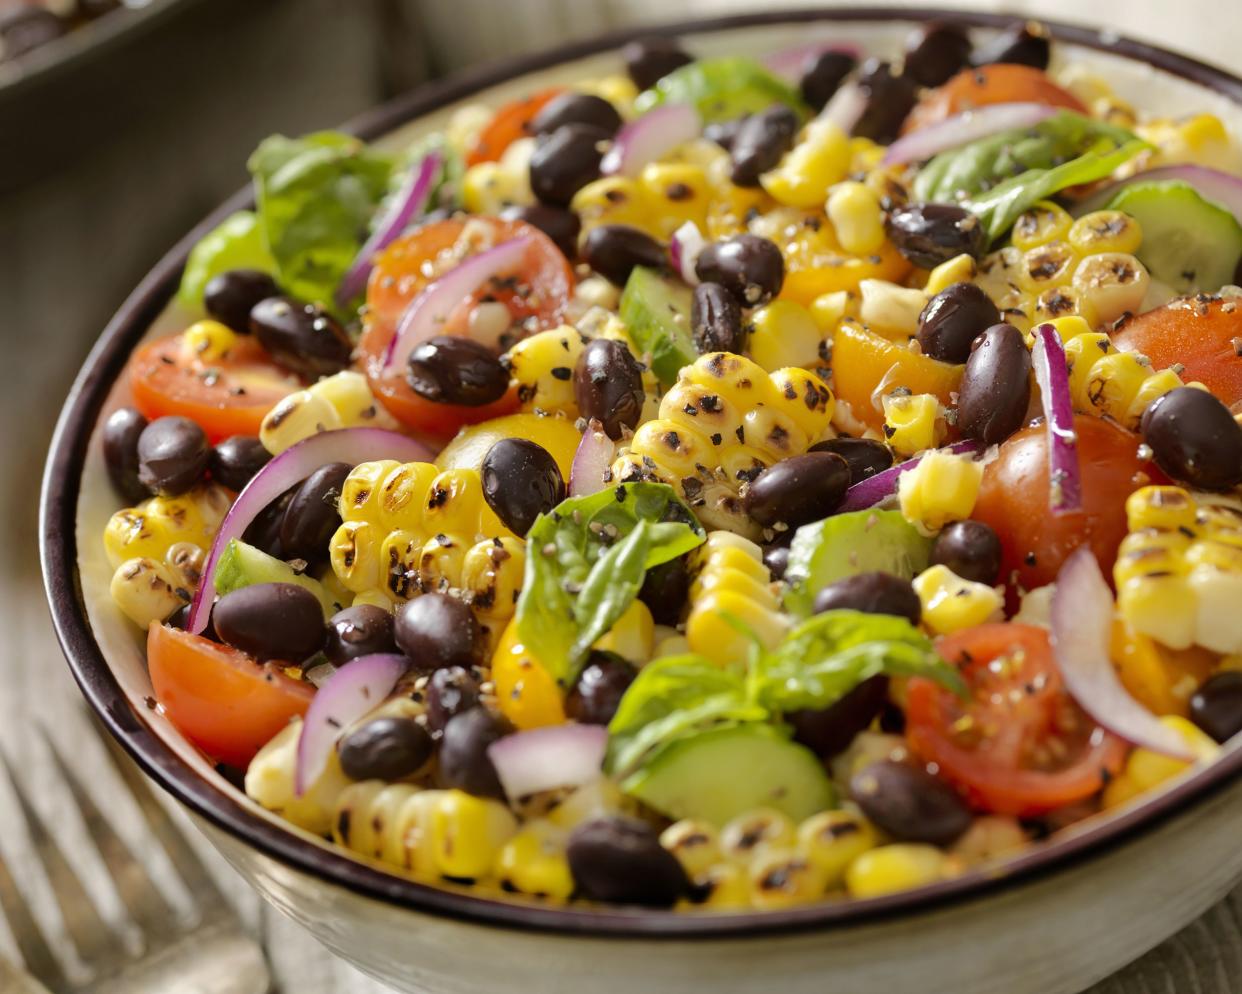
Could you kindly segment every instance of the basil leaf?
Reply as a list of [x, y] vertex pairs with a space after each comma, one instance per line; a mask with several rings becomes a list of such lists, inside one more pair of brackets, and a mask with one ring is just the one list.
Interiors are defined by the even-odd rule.
[[637, 596], [645, 575], [645, 564], [651, 543], [651, 522], [641, 519], [636, 527], [626, 537], [603, 553], [594, 564], [574, 604], [574, 613], [578, 632], [570, 651], [570, 658], [584, 658], [594, 643], [607, 632]]
[[267, 247], [258, 217], [252, 211], [240, 211], [231, 215], [197, 242], [188, 256], [177, 295], [177, 302], [186, 309], [201, 313], [206, 285], [215, 276], [232, 269], [255, 269], [271, 273], [275, 271], [276, 264]]
[[634, 108], [642, 114], [666, 102], [685, 103], [694, 107], [706, 123], [734, 119], [750, 113], [758, 113], [779, 102], [791, 107], [805, 121], [811, 110], [795, 89], [756, 60], [748, 57], [720, 57], [693, 61], [676, 69], [661, 78], [654, 87], [638, 95]]

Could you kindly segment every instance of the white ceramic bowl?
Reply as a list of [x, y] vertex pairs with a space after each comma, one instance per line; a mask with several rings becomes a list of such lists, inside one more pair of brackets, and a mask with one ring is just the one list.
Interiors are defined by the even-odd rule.
[[[1236, 842], [1242, 810], [1242, 750], [1236, 742], [1213, 766], [1192, 772], [1142, 804], [1083, 823], [990, 873], [977, 873], [912, 892], [867, 901], [826, 903], [782, 912], [706, 915], [571, 909], [498, 901], [407, 880], [355, 859], [269, 815], [238, 792], [154, 709], [138, 633], [111, 604], [100, 534], [117, 503], [106, 481], [97, 426], [125, 397], [116, 380], [131, 350], [142, 339], [178, 331], [187, 319], [170, 304], [185, 254], [201, 233], [248, 198], [244, 192], [178, 245], [131, 296], [93, 350], [64, 409], [50, 455], [43, 493], [41, 535], [47, 589], [61, 643], [89, 703], [152, 777], [191, 810], [210, 839], [259, 892], [341, 956], [401, 991], [441, 994], [503, 990], [512, 994], [622, 994], [702, 990], [720, 994], [773, 990], [796, 994], [916, 991], [920, 994], [1071, 994], [1106, 976], [1179, 929], [1224, 895], [1242, 875], [1242, 848]], [[1242, 81], [1205, 65], [1107, 33], [1054, 25], [1054, 59], [1098, 69], [1124, 97], [1155, 113], [1213, 111], [1242, 136]], [[895, 53], [913, 21], [942, 17], [975, 25], [980, 35], [1010, 20], [995, 15], [839, 9], [832, 12], [765, 13], [671, 27], [696, 53], [760, 53], [821, 37], [853, 41], [870, 53]], [[399, 142], [442, 125], [457, 104], [480, 99], [493, 103], [549, 83], [568, 82], [616, 67], [616, 35], [430, 86], [356, 124], [359, 134]]]

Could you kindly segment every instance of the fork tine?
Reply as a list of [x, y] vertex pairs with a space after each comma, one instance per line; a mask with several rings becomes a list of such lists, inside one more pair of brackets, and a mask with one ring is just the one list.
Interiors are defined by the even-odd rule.
[[26, 968], [47, 986], [57, 991], [68, 989], [68, 981], [60, 964], [49, 947], [38, 924], [34, 919], [14, 880], [4, 859], [0, 855], [0, 909], [8, 923]]

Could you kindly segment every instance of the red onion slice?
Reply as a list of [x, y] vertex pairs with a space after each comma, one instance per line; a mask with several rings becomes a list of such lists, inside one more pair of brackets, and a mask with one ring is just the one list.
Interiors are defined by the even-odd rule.
[[646, 165], [658, 160], [675, 148], [699, 136], [702, 129], [702, 122], [693, 107], [680, 103], [670, 103], [659, 106], [621, 128], [601, 163], [601, 174], [636, 177]]
[[808, 59], [829, 52], [838, 52], [849, 56], [857, 60], [862, 52], [858, 46], [848, 43], [811, 42], [782, 49], [765, 57], [762, 61], [763, 65], [774, 74], [788, 81], [798, 82], [801, 77]]
[[[901, 474], [914, 468], [921, 462], [926, 452], [867, 478], [852, 486], [847, 490], [844, 500], [835, 513], [843, 513], [867, 509], [874, 506], [897, 492], [898, 481]], [[937, 451], [955, 454], [977, 453], [981, 447], [975, 440], [962, 440]]]
[[[491, 279], [518, 267], [535, 241], [532, 236], [522, 236], [502, 243], [467, 259], [432, 283], [411, 301], [403, 313], [385, 356], [383, 368], [402, 367], [417, 344], [439, 333], [454, 311]], [[492, 346], [497, 342], [486, 342]]]
[[670, 241], [670, 257], [673, 267], [680, 275], [683, 281], [692, 286], [696, 286], [700, 283], [696, 270], [697, 260], [706, 243], [704, 236], [693, 221], [687, 221], [674, 232]]
[[1139, 173], [1106, 187], [1076, 205], [1072, 211], [1076, 217], [1105, 207], [1123, 188], [1138, 182], [1180, 180], [1193, 186], [1201, 195], [1228, 210], [1242, 223], [1242, 178], [1222, 171], [1199, 165], [1184, 164], [1157, 168]]
[[1112, 595], [1092, 552], [1085, 546], [1079, 548], [1063, 565], [1058, 575], [1051, 605], [1051, 640], [1056, 660], [1069, 693], [1101, 725], [1131, 743], [1180, 760], [1194, 761], [1196, 757], [1179, 734], [1166, 726], [1130, 696], [1120, 682], [1110, 657], [1109, 648], [1114, 606]]
[[832, 123], [839, 127], [846, 135], [850, 135], [866, 107], [867, 97], [856, 81], [851, 80], [844, 83], [835, 93], [813, 123]]
[[599, 492], [608, 485], [606, 481], [615, 453], [615, 444], [603, 430], [599, 420], [592, 418], [585, 430], [572, 462], [568, 492], [571, 497], [583, 496]]
[[187, 623], [187, 631], [198, 635], [206, 628], [214, 598], [214, 574], [221, 554], [231, 539], [241, 539], [248, 526], [273, 500], [326, 464], [340, 462], [356, 465], [361, 462], [392, 458], [403, 462], [430, 461], [435, 455], [427, 446], [405, 435], [379, 428], [348, 428], [320, 433], [295, 444], [265, 465], [242, 490], [224, 518], [209, 551], [197, 590], [192, 601]]
[[608, 738], [607, 728], [598, 725], [565, 724], [523, 731], [500, 739], [489, 746], [487, 751], [508, 798], [513, 801], [546, 791], [583, 785], [600, 777]]
[[966, 111], [901, 137], [888, 148], [881, 162], [887, 165], [928, 160], [940, 152], [956, 148], [1003, 131], [1029, 127], [1056, 113], [1056, 109], [1044, 104], [1029, 102], [1014, 102], [990, 105]]
[[1059, 336], [1052, 324], [1044, 323], [1035, 328], [1032, 353], [1034, 373], [1041, 392], [1041, 398], [1049, 440], [1049, 478], [1050, 484], [1049, 507], [1054, 516], [1082, 511], [1082, 488], [1072, 401], [1069, 385], [1067, 359]]
[[397, 654], [373, 654], [359, 657], [339, 669], [328, 678], [312, 700], [305, 716], [297, 747], [294, 783], [295, 795], [300, 797], [322, 774], [333, 746], [345, 729], [382, 703], [392, 691], [410, 664], [408, 657]]
[[431, 150], [412, 167], [406, 180], [394, 198], [389, 209], [377, 222], [371, 235], [364, 244], [339, 285], [335, 295], [336, 304], [342, 308], [364, 291], [373, 263], [374, 256], [398, 237], [414, 219], [424, 213], [436, 178], [440, 171], [443, 160], [439, 150]]

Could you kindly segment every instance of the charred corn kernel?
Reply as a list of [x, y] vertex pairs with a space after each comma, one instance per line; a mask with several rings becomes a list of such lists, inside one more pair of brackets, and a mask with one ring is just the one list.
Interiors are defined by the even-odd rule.
[[228, 492], [216, 484], [203, 482], [184, 494], [173, 497], [156, 496], [142, 502], [135, 507], [122, 509], [112, 515], [104, 529], [104, 546], [109, 563], [114, 570], [127, 560], [139, 557], [163, 562], [171, 547], [180, 542], [189, 542], [201, 548], [209, 548], [231, 502]]
[[660, 844], [675, 856], [691, 878], [698, 877], [724, 858], [716, 828], [708, 822], [685, 819], [668, 826], [660, 835]]
[[1028, 294], [1036, 294], [1052, 287], [1071, 284], [1079, 256], [1066, 241], [1056, 240], [1023, 253], [1017, 273], [1019, 287]]
[[182, 605], [189, 602], [192, 591], [187, 591], [176, 572], [166, 563], [147, 558], [134, 558], [124, 562], [115, 570], [110, 586], [111, 597], [123, 613], [144, 630], [153, 622], [162, 622]]
[[1065, 238], [1071, 230], [1073, 219], [1062, 207], [1050, 201], [1040, 201], [1020, 215], [1014, 225], [1011, 239], [1014, 246], [1022, 252], [1026, 252]]
[[1180, 386], [1184, 385], [1179, 375], [1172, 368], [1155, 372], [1148, 370], [1149, 374], [1136, 392], [1129, 408], [1118, 420], [1128, 427], [1137, 427], [1140, 423], [1143, 415], [1149, 406], [1156, 400]]
[[[1090, 411], [1092, 407], [1088, 388], [1095, 363], [1111, 352], [1111, 343], [1107, 335], [1090, 331], [1080, 318], [1070, 318], [1052, 322], [1064, 344], [1066, 357], [1069, 368], [1069, 388], [1074, 407], [1080, 411]], [[1080, 324], [1084, 330], [1078, 331]]]
[[748, 340], [748, 350], [752, 359], [766, 370], [771, 371], [787, 366], [811, 366], [820, 361], [824, 338], [819, 326], [807, 309], [792, 301], [775, 300], [757, 309], [751, 314], [751, 328]]
[[1151, 374], [1150, 365], [1142, 362], [1131, 352], [1112, 352], [1097, 360], [1092, 366], [1086, 386], [1087, 398], [1092, 408], [1115, 417], [1120, 421], [1129, 410], [1143, 384]]
[[826, 887], [837, 887], [842, 883], [847, 867], [865, 852], [875, 847], [879, 841], [875, 828], [859, 813], [849, 808], [819, 812], [806, 820], [798, 827], [798, 849], [805, 859], [818, 868], [823, 875]]
[[[1193, 764], [1140, 747], [1131, 752], [1121, 773], [1107, 785], [1102, 796], [1102, 804], [1106, 809], [1117, 807], [1145, 792], [1153, 789], [1185, 772]], [[1219, 746], [1188, 719], [1180, 716], [1163, 716], [1160, 721], [1167, 727], [1178, 733], [1197, 762], [1211, 761], [1219, 752]]]
[[809, 308], [811, 316], [822, 333], [831, 334], [843, 318], [847, 315], [850, 304], [850, 295], [848, 291], [842, 290], [823, 294], [813, 300]]
[[337, 411], [327, 399], [308, 390], [298, 390], [284, 397], [264, 416], [260, 426], [260, 440], [265, 448], [275, 456], [298, 442], [320, 432], [339, 429], [344, 426]]
[[934, 268], [929, 274], [923, 292], [929, 298], [958, 283], [973, 281], [977, 274], [977, 263], [971, 255], [964, 253], [950, 259]]
[[1077, 410], [1107, 415], [1129, 428], [1137, 428], [1143, 413], [1153, 400], [1182, 384], [1180, 377], [1172, 370], [1154, 371], [1145, 357], [1135, 353], [1113, 351], [1106, 335], [1098, 333], [1076, 334], [1066, 341], [1066, 354], [1070, 367], [1069, 382], [1071, 397]]
[[395, 422], [373, 395], [363, 374], [352, 370], [346, 370], [320, 380], [308, 388], [310, 393], [327, 401], [334, 409], [344, 427], [361, 427], [374, 426], [395, 427]]
[[170, 546], [165, 555], [164, 563], [169, 567], [179, 586], [192, 595], [199, 585], [202, 571], [206, 558], [206, 553], [202, 547], [194, 543], [183, 541]]
[[1025, 847], [1030, 841], [1025, 831], [1016, 818], [1006, 816], [982, 815], [975, 818], [965, 832], [952, 846], [952, 853], [968, 865], [981, 863], [1015, 852]]
[[296, 754], [302, 728], [302, 719], [296, 718], [261, 748], [247, 768], [244, 785], [246, 794], [264, 808], [274, 812], [295, 825], [320, 836], [328, 835], [334, 823], [339, 798], [351, 783], [341, 770], [336, 750], [331, 750], [323, 770], [300, 796], [295, 789]]
[[381, 485], [388, 474], [401, 465], [395, 460], [383, 460], [360, 463], [348, 474], [342, 486], [339, 502], [339, 513], [344, 521], [366, 521], [378, 526], [381, 522], [381, 506], [380, 493]]
[[418, 562], [418, 583], [423, 591], [436, 591], [445, 592], [461, 586], [462, 570], [467, 548], [447, 535], [438, 534], [426, 541], [421, 550]]
[[425, 509], [433, 483], [439, 475], [435, 466], [429, 463], [404, 463], [393, 466], [378, 482], [375, 497], [378, 524], [389, 531], [400, 529], [422, 530]]
[[595, 643], [594, 648], [616, 653], [639, 668], [653, 658], [654, 644], [654, 622], [649, 608], [641, 600], [634, 600], [608, 631]]
[[519, 893], [561, 901], [567, 900], [575, 889], [566, 854], [564, 832], [546, 822], [532, 822], [524, 827], [504, 844], [497, 858], [494, 874], [503, 885]]
[[709, 868], [693, 879], [696, 892], [701, 896], [693, 905], [687, 904], [686, 907], [696, 907], [717, 911], [745, 909], [751, 907], [751, 891], [747, 871], [736, 864], [728, 863], [720, 863]]
[[1123, 212], [1114, 210], [1101, 210], [1089, 213], [1074, 221], [1068, 232], [1068, 242], [1080, 255], [1087, 256], [1102, 253], [1119, 253], [1134, 254], [1142, 244], [1142, 231], [1139, 222]]
[[870, 255], [878, 251], [886, 239], [883, 221], [883, 213], [878, 196], [864, 183], [853, 181], [837, 183], [829, 192], [825, 209], [841, 247], [848, 253], [858, 256]]
[[866, 279], [859, 282], [860, 303], [859, 318], [872, 330], [887, 337], [903, 341], [914, 335], [917, 330], [919, 317], [929, 300], [924, 290], [903, 287], [885, 280]]
[[922, 622], [937, 635], [944, 635], [993, 620], [999, 620], [1003, 613], [1004, 595], [995, 588], [959, 577], [942, 563], [927, 568], [914, 579], [913, 585], [922, 605]]
[[845, 877], [846, 886], [850, 895], [856, 898], [870, 898], [927, 885], [949, 876], [951, 864], [943, 852], [934, 846], [923, 844], [891, 844], [869, 850], [861, 855], [848, 867]]
[[762, 909], [784, 908], [812, 902], [822, 898], [827, 888], [827, 877], [820, 867], [792, 848], [761, 853], [752, 862], [749, 869], [749, 881], [753, 906]]
[[483, 618], [507, 619], [512, 616], [521, 587], [525, 566], [525, 544], [514, 536], [508, 536], [478, 542], [467, 552], [461, 570], [461, 585], [469, 595], [471, 607]]
[[517, 385], [519, 402], [523, 411], [543, 410], [547, 412], [562, 413], [571, 418], [577, 418], [579, 414], [574, 392], [573, 371], [585, 344], [582, 334], [572, 326], [566, 325], [559, 328], [535, 334], [514, 345], [507, 354], [511, 377]]
[[519, 640], [516, 621], [510, 621], [503, 633], [493, 655], [491, 667], [498, 709], [520, 730], [564, 723], [566, 719], [560, 690], [547, 670], [532, 653], [528, 652]]
[[431, 826], [435, 864], [444, 877], [472, 880], [486, 877], [496, 863], [502, 847], [517, 833], [518, 825], [515, 817], [505, 804], [492, 799], [476, 797], [455, 789], [446, 792], [434, 809]]
[[937, 396], [930, 394], [899, 394], [883, 396], [882, 402], [885, 420], [884, 433], [888, 442], [898, 454], [910, 455], [933, 447], [937, 442], [937, 423], [940, 417], [940, 406]]
[[182, 338], [182, 346], [187, 352], [190, 358], [203, 362], [217, 362], [225, 358], [236, 343], [238, 335], [230, 328], [218, 321], [206, 319], [195, 322], [186, 329]]
[[332, 825], [333, 838], [337, 843], [361, 855], [388, 863], [422, 879], [433, 879], [439, 874], [436, 864], [432, 822], [435, 811], [447, 792], [438, 790], [423, 790], [408, 784], [387, 784], [382, 781], [370, 780], [351, 784], [339, 796]]
[[620, 176], [609, 176], [588, 183], [577, 192], [572, 199], [570, 207], [580, 217], [584, 234], [595, 227], [606, 224], [623, 224], [636, 227], [654, 236], [658, 225], [655, 213], [648, 204], [645, 191], [636, 180]]
[[930, 531], [938, 531], [951, 521], [968, 519], [974, 507], [982, 480], [983, 466], [969, 456], [936, 451], [926, 454], [914, 468], [901, 474], [898, 481], [899, 504], [903, 515], [911, 523]]
[[330, 560], [334, 573], [349, 590], [360, 593], [380, 586], [383, 569], [381, 555], [381, 545], [384, 537], [378, 527], [364, 521], [344, 521], [334, 534], [329, 545]]
[[746, 860], [766, 849], [788, 849], [796, 843], [797, 837], [795, 824], [782, 812], [769, 808], [759, 808], [737, 816], [724, 825], [720, 832], [720, 843], [722, 851], [730, 858]]
[[668, 239], [683, 223], [692, 222], [702, 229], [706, 224], [706, 215], [713, 191], [706, 172], [702, 166], [691, 163], [656, 162], [645, 166], [639, 178], [639, 184], [644, 192], [645, 200], [654, 220], [657, 238]]
[[1075, 315], [1083, 318], [1089, 325], [1094, 326], [1096, 319], [1090, 308], [1085, 296], [1072, 286], [1060, 286], [1046, 289], [1025, 303], [1024, 309], [1029, 315], [1032, 326]]
[[744, 664], [752, 651], [752, 633], [766, 648], [774, 647], [787, 630], [787, 624], [771, 587], [771, 575], [762, 560], [762, 550], [752, 542], [728, 532], [716, 531], [709, 534], [696, 559], [698, 570], [690, 592], [690, 609], [686, 625], [686, 638], [691, 650], [722, 665]]
[[1141, 262], [1131, 254], [1111, 252], [1091, 255], [1079, 262], [1073, 274], [1073, 285], [1089, 306], [1098, 323], [1110, 324], [1125, 315], [1139, 313], [1150, 284], [1150, 276]]
[[1163, 531], [1176, 531], [1180, 529], [1193, 529], [1196, 523], [1197, 505], [1186, 490], [1175, 486], [1149, 486], [1137, 490], [1127, 498], [1125, 505], [1128, 526], [1131, 531], [1146, 529], [1157, 529]]
[[[829, 188], [843, 179], [850, 167], [851, 152], [848, 138], [838, 126], [828, 121], [814, 121], [806, 128], [801, 139], [781, 160], [775, 169], [760, 176], [760, 182], [764, 190], [778, 202], [792, 207], [809, 208], [822, 204]], [[874, 194], [864, 188], [867, 194], [874, 200]]]

